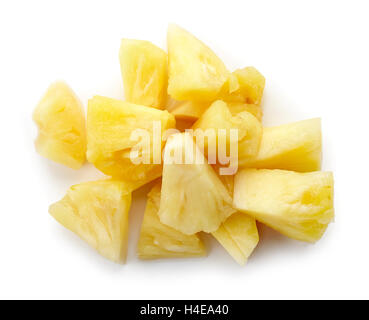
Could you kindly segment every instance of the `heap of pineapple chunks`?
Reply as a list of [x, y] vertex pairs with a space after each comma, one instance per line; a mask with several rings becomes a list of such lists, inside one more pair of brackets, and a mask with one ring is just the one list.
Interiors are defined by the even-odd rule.
[[[213, 51], [187, 31], [173, 24], [168, 29], [168, 53], [147, 41], [122, 39], [119, 55], [126, 102], [96, 95], [88, 101], [87, 122], [85, 119], [82, 104], [70, 88], [63, 81], [52, 84], [34, 112], [34, 119], [40, 129], [35, 148], [43, 156], [75, 169], [81, 168], [86, 159], [110, 178], [104, 180], [82, 183], [71, 187], [63, 199], [50, 206], [49, 212], [58, 222], [78, 235], [105, 257], [116, 262], [125, 261], [127, 249], [128, 220], [132, 191], [154, 180], [153, 189], [149, 192], [138, 245], [138, 256], [143, 259], [205, 256], [206, 252], [201, 233], [211, 234], [239, 264], [243, 266], [259, 242], [257, 222], [265, 224], [290, 238], [313, 243], [321, 238], [334, 216], [333, 203], [333, 177], [331, 172], [321, 172], [321, 119], [313, 119], [267, 128], [262, 127], [263, 112], [261, 105], [265, 82], [261, 73], [251, 66], [230, 73]], [[170, 164], [171, 152], [178, 150], [191, 153], [199, 152], [197, 144], [191, 146], [194, 137], [183, 132], [172, 134], [166, 139], [153, 137], [153, 121], [160, 122], [162, 131], [176, 128], [176, 122], [186, 121], [188, 129], [238, 129], [238, 171], [232, 175], [219, 175], [220, 163], [205, 163]], [[130, 138], [134, 129], [146, 129], [152, 137], [150, 152], [144, 155], [147, 163], [135, 164], [129, 156], [139, 143]], [[215, 155], [209, 152], [199, 153], [204, 160]], [[159, 149], [164, 164], [153, 161], [157, 155]], [[226, 140], [226, 148], [230, 147], [230, 141]], [[218, 135], [212, 141], [218, 144]]]

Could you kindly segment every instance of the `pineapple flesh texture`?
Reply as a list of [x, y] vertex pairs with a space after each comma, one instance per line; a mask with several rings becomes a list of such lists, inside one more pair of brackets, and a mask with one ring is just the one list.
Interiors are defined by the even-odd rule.
[[256, 68], [252, 67], [248, 67], [241, 69], [239, 69], [233, 72], [237, 79], [239, 87], [233, 94], [235, 96], [242, 96], [246, 101], [246, 103], [260, 105], [262, 98], [265, 85], [265, 78]]
[[153, 188], [148, 195], [148, 197], [138, 246], [138, 254], [139, 258], [144, 259], [175, 258], [197, 257], [206, 255], [205, 247], [198, 235], [186, 235], [176, 230], [161, 223], [159, 219], [158, 212], [160, 205], [161, 184], [159, 181]]
[[166, 104], [168, 76], [167, 67], [167, 55], [165, 51], [147, 41], [127, 39], [122, 39], [119, 55], [123, 82], [126, 101], [136, 104], [148, 106], [156, 108], [164, 108]]
[[263, 113], [262, 108], [258, 105], [245, 103], [239, 102], [227, 102], [228, 107], [232, 115], [234, 116], [242, 112], [248, 112], [250, 113], [257, 118], [260, 122], [262, 121]]
[[322, 237], [328, 225], [334, 219], [333, 198], [333, 176], [331, 172], [316, 172], [302, 173], [280, 170], [258, 169], [245, 169], [238, 172], [235, 178], [234, 195], [234, 207], [287, 236], [297, 240], [309, 242], [315, 242]]
[[322, 149], [321, 134], [321, 122], [319, 118], [316, 118], [269, 128], [264, 128], [259, 151], [255, 158], [239, 158], [239, 165], [243, 167], [254, 168], [279, 169], [303, 172], [318, 171], [321, 167], [321, 153]]
[[61, 200], [51, 205], [48, 212], [60, 223], [65, 227], [75, 233], [92, 247], [96, 249], [102, 256], [115, 262], [121, 262], [125, 261], [127, 249], [128, 219], [128, 214], [131, 202], [131, 194], [122, 182], [110, 180], [102, 180], [98, 181], [88, 182], [73, 186], [68, 190], [66, 196]]
[[239, 264], [243, 266], [246, 264], [247, 260], [259, 242], [258, 230], [256, 224], [256, 220], [252, 217], [238, 211], [231, 216], [220, 226], [218, 230], [212, 233], [212, 234], [216, 239], [234, 259]]
[[[167, 129], [175, 127], [175, 120], [173, 115], [165, 111], [99, 96], [95, 96], [93, 99], [89, 100], [87, 122], [87, 135], [88, 139], [87, 154], [88, 160], [96, 166], [101, 171], [105, 174], [124, 181], [133, 190], [161, 176], [162, 168], [162, 164], [153, 164], [153, 150], [161, 150], [164, 146], [161, 135], [155, 140], [153, 136], [153, 121], [159, 121], [163, 132]], [[132, 148], [140, 149], [141, 140], [135, 141], [131, 138], [132, 132], [137, 129], [142, 129], [150, 133], [150, 154], [143, 152], [138, 154], [139, 158], [146, 157], [149, 163], [136, 164], [132, 162], [131, 155]]]
[[187, 31], [175, 25], [170, 25], [168, 29], [168, 33], [167, 37], [168, 47], [169, 77], [168, 92], [175, 100], [206, 101], [214, 101], [225, 82], [227, 81], [229, 73], [224, 64], [215, 54], [211, 49]]
[[[188, 133], [179, 133], [170, 136], [164, 150], [164, 161], [160, 208], [158, 214], [161, 222], [185, 234], [190, 235], [203, 231], [208, 233], [216, 231], [223, 222], [235, 211], [232, 206], [232, 198], [223, 184], [213, 169], [206, 161], [204, 156], [194, 141], [193, 137]], [[196, 160], [196, 162], [179, 164], [173, 160], [173, 153], [178, 157], [193, 156]]]
[[[193, 130], [202, 129], [204, 132], [209, 129], [215, 129], [217, 134], [214, 136], [210, 136], [205, 141], [205, 151], [208, 157], [211, 156], [216, 159], [216, 153], [221, 148], [228, 148], [222, 151], [224, 155], [230, 148], [230, 129], [238, 129], [238, 157], [244, 158], [253, 157], [258, 153], [260, 143], [262, 135], [262, 127], [260, 122], [249, 112], [241, 112], [233, 116], [226, 103], [222, 101], [218, 100], [211, 105], [194, 125]], [[219, 141], [219, 129], [225, 129], [227, 135], [226, 140], [227, 144], [223, 146]], [[209, 151], [209, 146], [217, 146], [216, 151], [214, 147]], [[210, 154], [211, 151], [214, 154]]]
[[228, 102], [252, 104], [260, 106], [262, 98], [265, 85], [265, 78], [256, 68], [252, 67], [247, 67], [245, 68], [236, 70], [228, 76], [227, 80], [224, 84], [219, 93], [217, 98]]
[[[171, 98], [170, 98], [167, 105], [166, 109], [175, 116], [176, 119], [195, 121], [199, 119], [210, 106], [212, 103], [205, 102], [183, 101], [177, 101]], [[263, 114], [262, 108], [260, 106], [253, 104], [249, 104], [242, 102], [227, 102], [227, 105], [232, 115], [235, 116], [242, 112], [248, 112], [255, 116], [261, 123]]]
[[201, 117], [201, 116], [206, 110], [210, 105], [210, 103], [206, 102], [184, 101], [178, 101], [171, 98], [170, 98], [166, 107], [169, 112], [174, 115], [176, 119], [194, 121]]
[[39, 130], [38, 136], [35, 142], [36, 149], [39, 154], [49, 159], [67, 166], [74, 169], [79, 169], [85, 161], [86, 157], [86, 130], [84, 110], [82, 105], [78, 98], [67, 84], [63, 82], [56, 82], [51, 85], [33, 113], [33, 118], [37, 125]]

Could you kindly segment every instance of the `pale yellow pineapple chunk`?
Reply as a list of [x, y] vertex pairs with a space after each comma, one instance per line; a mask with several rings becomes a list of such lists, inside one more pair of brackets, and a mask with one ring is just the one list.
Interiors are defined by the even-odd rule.
[[221, 60], [217, 57], [213, 51], [187, 31], [175, 25], [169, 25], [167, 38], [168, 44], [169, 78], [168, 92], [175, 100], [206, 101], [211, 101], [215, 100], [224, 83], [227, 81], [229, 73]]
[[[209, 135], [209, 136], [205, 141], [205, 151], [208, 157], [211, 156], [216, 158], [220, 149], [223, 149], [223, 155], [230, 149], [231, 142], [238, 143], [238, 157], [244, 158], [253, 157], [258, 153], [260, 143], [262, 135], [262, 127], [260, 122], [249, 112], [241, 112], [233, 116], [225, 102], [218, 100], [211, 105], [194, 125], [193, 130], [202, 129], [204, 132], [209, 129], [215, 129], [216, 135], [214, 136]], [[238, 141], [231, 141], [230, 136], [230, 129], [238, 129]], [[219, 137], [220, 134], [219, 129], [226, 129], [226, 146]], [[211, 146], [217, 146], [217, 148], [208, 147]]]
[[301, 241], [314, 242], [320, 239], [334, 216], [333, 201], [333, 176], [331, 172], [321, 172], [299, 173], [290, 171], [261, 169], [245, 169], [237, 173], [235, 178], [234, 195], [234, 206], [239, 210], [251, 216], [287, 236]]
[[218, 230], [212, 233], [212, 234], [234, 259], [238, 263], [241, 265], [245, 265], [249, 257], [257, 245], [259, 240], [258, 230], [256, 224], [256, 222], [254, 218], [243, 213], [237, 212], [232, 215], [220, 226]]
[[83, 107], [78, 98], [69, 86], [63, 82], [56, 82], [51, 85], [33, 113], [33, 118], [38, 126], [39, 134], [35, 143], [37, 152], [43, 156], [58, 163], [63, 164], [74, 169], [79, 169], [85, 161], [86, 155], [86, 138], [85, 117]]
[[[167, 128], [174, 128], [175, 124], [174, 116], [167, 112], [153, 108], [133, 104], [126, 102], [99, 96], [95, 96], [94, 98], [90, 99], [88, 104], [87, 127], [88, 146], [87, 151], [87, 156], [88, 160], [104, 173], [115, 178], [122, 179], [133, 190], [161, 176], [162, 166], [154, 163], [154, 150], [160, 151], [164, 146], [164, 141], [162, 141], [162, 135]], [[149, 134], [150, 151], [140, 147], [144, 142], [142, 137], [137, 136], [137, 141], [131, 137], [132, 133], [138, 129], [142, 129]], [[154, 121], [161, 126], [161, 132], [155, 139], [153, 132]], [[161, 161], [161, 152], [156, 152], [157, 160]], [[135, 158], [131, 153], [131, 150], [139, 152]], [[136, 164], [141, 161], [146, 163]], [[132, 160], [137, 161], [133, 164]]]
[[161, 184], [159, 181], [152, 189], [148, 195], [148, 197], [138, 245], [138, 256], [142, 259], [175, 258], [179, 258], [203, 256], [206, 255], [205, 247], [198, 235], [186, 235], [172, 228], [161, 223], [159, 219], [158, 212], [160, 205]]
[[167, 96], [168, 73], [167, 70], [167, 56], [166, 52], [148, 41], [126, 39], [122, 39], [121, 46], [119, 54], [122, 76], [124, 87], [125, 97], [128, 102], [157, 108], [161, 108], [165, 107]]
[[228, 76], [227, 81], [225, 82], [218, 95], [218, 98], [227, 102], [241, 103], [252, 104], [260, 106], [262, 98], [265, 85], [265, 78], [256, 68], [252, 67], [248, 67], [236, 70]]
[[252, 67], [247, 67], [245, 68], [236, 70], [233, 73], [237, 78], [239, 86], [239, 89], [234, 92], [234, 95], [241, 95], [246, 99], [246, 103], [260, 105], [262, 98], [265, 85], [265, 78], [256, 68]]
[[316, 118], [269, 128], [264, 128], [259, 151], [256, 157], [252, 158], [239, 157], [239, 165], [244, 167], [255, 168], [280, 169], [302, 172], [307, 172], [320, 170], [321, 166], [321, 154], [322, 150], [321, 133], [321, 122], [319, 118]]
[[[178, 133], [170, 136], [164, 150], [164, 161], [160, 208], [158, 213], [161, 222], [185, 234], [191, 235], [201, 231], [208, 232], [213, 232], [217, 230], [222, 222], [224, 222], [235, 210], [231, 207], [232, 199], [228, 192], [212, 168], [207, 162], [202, 153], [194, 142], [193, 137], [187, 133]], [[175, 162], [175, 158], [183, 159], [192, 155], [196, 160], [194, 164], [193, 160], [187, 164], [179, 164]]]
[[94, 248], [103, 256], [115, 262], [121, 262], [125, 260], [127, 248], [128, 220], [128, 214], [131, 202], [131, 193], [127, 191], [126, 187], [123, 182], [108, 180], [99, 180], [101, 181], [88, 182], [76, 185], [71, 187], [64, 198], [50, 206], [49, 211], [54, 218], [65, 227], [75, 233], [81, 238]]

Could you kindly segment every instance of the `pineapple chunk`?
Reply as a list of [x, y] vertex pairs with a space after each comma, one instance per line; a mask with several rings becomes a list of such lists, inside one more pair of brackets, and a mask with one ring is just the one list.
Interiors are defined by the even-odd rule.
[[231, 216], [220, 226], [218, 230], [212, 233], [212, 234], [234, 259], [238, 263], [244, 266], [247, 260], [257, 245], [259, 240], [258, 230], [256, 224], [255, 218], [242, 213], [238, 212]]
[[245, 67], [247, 68], [237, 70], [232, 73], [238, 78], [239, 89], [232, 93], [236, 95], [238, 94], [244, 97], [247, 103], [252, 104], [260, 105], [262, 98], [265, 85], [265, 78], [256, 68], [252, 67]]
[[168, 92], [175, 100], [206, 101], [211, 101], [215, 100], [224, 83], [227, 81], [229, 73], [221, 60], [217, 57], [213, 51], [187, 31], [175, 25], [170, 25], [168, 29], [168, 34], [167, 38], [168, 44], [169, 78]]
[[85, 117], [82, 104], [72, 90], [64, 82], [56, 82], [51, 85], [33, 113], [33, 118], [38, 126], [39, 134], [35, 143], [37, 152], [43, 156], [54, 161], [65, 165], [74, 169], [79, 169], [85, 161], [86, 147], [86, 138]]
[[[108, 98], [97, 96], [89, 100], [88, 106], [87, 127], [87, 135], [88, 139], [87, 156], [88, 160], [104, 173], [115, 178], [124, 180], [127, 185], [133, 190], [161, 176], [162, 166], [153, 162], [153, 150], [161, 149], [164, 145], [161, 135], [154, 142], [153, 133], [153, 121], [160, 121], [163, 134], [166, 129], [174, 128], [175, 124], [174, 116], [165, 111]], [[133, 164], [131, 157], [131, 151], [133, 147], [137, 147], [141, 143], [131, 139], [131, 133], [136, 129], [143, 129], [151, 134], [149, 163]]]
[[333, 176], [331, 172], [321, 172], [299, 173], [290, 171], [261, 169], [245, 169], [237, 173], [235, 178], [234, 197], [234, 206], [239, 210], [250, 215], [274, 229], [291, 238], [303, 241], [314, 242], [320, 239], [334, 216], [333, 201]]
[[280, 169], [302, 172], [318, 171], [321, 167], [321, 150], [322, 146], [321, 137], [321, 120], [317, 118], [315, 119], [305, 120], [294, 123], [268, 128], [264, 128], [259, 151], [256, 157], [252, 158], [239, 158], [239, 165], [244, 167], [253, 168]]
[[260, 106], [262, 98], [265, 85], [265, 78], [256, 68], [252, 67], [247, 67], [242, 69], [238, 69], [228, 76], [227, 81], [225, 82], [218, 95], [218, 98], [227, 102], [240, 103], [254, 104]]
[[136, 104], [160, 108], [165, 107], [167, 95], [167, 85], [168, 81], [167, 66], [167, 56], [166, 52], [149, 42], [139, 40], [123, 39], [121, 43], [121, 47], [119, 53], [122, 77], [124, 85], [125, 98], [129, 102]]
[[180, 119], [193, 121], [198, 119], [206, 110], [210, 105], [210, 103], [206, 102], [183, 101], [177, 101], [173, 99], [170, 99], [167, 105], [167, 110], [177, 118], [175, 119]]
[[88, 182], [76, 185], [71, 187], [64, 198], [50, 206], [49, 211], [54, 218], [65, 227], [75, 233], [81, 238], [94, 248], [103, 256], [115, 262], [125, 261], [127, 248], [128, 220], [128, 214], [131, 202], [131, 194], [127, 190], [125, 185], [121, 182], [110, 180], [99, 180], [101, 181]]
[[217, 135], [208, 137], [204, 143], [206, 152], [215, 152], [215, 154], [205, 153], [209, 156], [216, 158], [216, 152], [215, 148], [209, 148], [213, 150], [208, 150], [209, 145], [213, 146], [217, 145], [218, 153], [219, 156], [219, 149], [223, 148], [223, 154], [226, 154], [226, 151], [230, 149], [230, 129], [238, 129], [238, 156], [243, 159], [249, 157], [254, 157], [258, 152], [262, 134], [262, 127], [259, 121], [249, 112], [242, 112], [232, 116], [232, 115], [225, 102], [218, 100], [211, 105], [194, 125], [193, 130], [200, 129], [204, 131], [208, 129], [226, 129], [227, 137], [226, 141], [227, 145], [218, 144], [219, 135], [217, 130]]
[[198, 235], [186, 235], [176, 230], [161, 223], [158, 216], [158, 212], [160, 205], [161, 183], [157, 183], [153, 188], [148, 195], [148, 197], [138, 246], [138, 256], [142, 259], [173, 258], [190, 257], [202, 256], [206, 255], [205, 247]]
[[[232, 207], [232, 199], [228, 192], [210, 165], [209, 165], [190, 134], [186, 133], [178, 133], [170, 136], [164, 150], [164, 162], [162, 184], [160, 208], [158, 213], [161, 222], [185, 234], [189, 235], [197, 233], [201, 231], [208, 232], [213, 232], [217, 230], [222, 222], [226, 220], [235, 211]], [[194, 157], [197, 161], [189, 163], [177, 164], [173, 158], [173, 153], [179, 157]]]

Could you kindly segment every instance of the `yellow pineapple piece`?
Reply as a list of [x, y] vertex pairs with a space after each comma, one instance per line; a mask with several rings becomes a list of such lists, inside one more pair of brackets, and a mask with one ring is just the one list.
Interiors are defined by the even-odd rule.
[[245, 169], [238, 172], [235, 178], [234, 195], [234, 206], [239, 210], [251, 216], [287, 236], [301, 241], [314, 242], [320, 239], [334, 216], [333, 201], [333, 176], [331, 172], [319, 172], [299, 173], [290, 171], [262, 169]]
[[131, 202], [131, 193], [127, 191], [126, 186], [122, 182], [110, 180], [102, 180], [98, 181], [88, 182], [72, 186], [67, 192], [66, 197], [50, 206], [49, 211], [54, 218], [65, 227], [75, 233], [92, 247], [96, 249], [102, 256], [115, 262], [125, 261], [127, 248], [128, 220], [128, 214]]
[[[95, 96], [94, 98], [90, 99], [88, 105], [87, 128], [88, 145], [87, 150], [87, 156], [88, 160], [104, 173], [115, 178], [124, 180], [133, 190], [161, 176], [162, 166], [154, 163], [153, 154], [154, 150], [161, 150], [164, 146], [161, 135], [167, 129], [175, 127], [175, 121], [174, 116], [167, 112], [153, 108], [133, 104], [126, 102], [99, 96]], [[136, 141], [130, 137], [135, 129], [142, 129], [150, 134], [150, 153], [138, 153], [136, 158], [132, 157], [131, 150], [141, 151], [139, 147], [141, 143], [140, 138]], [[153, 129], [154, 121], [161, 125], [161, 132], [158, 137], [154, 138]], [[147, 163], [136, 164], [131, 160], [141, 160]], [[159, 162], [162, 155], [158, 152]]]
[[147, 41], [127, 39], [122, 39], [121, 46], [119, 54], [122, 77], [124, 85], [125, 98], [129, 102], [136, 104], [158, 108], [162, 108], [166, 105], [168, 76], [167, 67], [167, 55], [165, 51]]
[[221, 60], [217, 57], [213, 51], [187, 31], [175, 25], [170, 25], [168, 29], [168, 34], [167, 38], [168, 44], [169, 78], [168, 92], [174, 99], [179, 100], [202, 101], [210, 101], [215, 100], [224, 83], [227, 81], [229, 73]]
[[263, 113], [262, 109], [260, 105], [250, 104], [239, 102], [227, 102], [228, 107], [232, 115], [236, 115], [240, 113], [245, 111], [250, 113], [257, 118], [260, 122], [262, 121]]
[[[218, 151], [213, 147], [211, 152], [218, 152], [219, 156], [219, 149], [224, 148], [230, 149], [230, 129], [238, 129], [238, 156], [242, 158], [253, 157], [258, 153], [260, 143], [262, 135], [262, 127], [259, 121], [249, 112], [241, 112], [233, 116], [225, 102], [218, 100], [211, 105], [194, 125], [193, 128], [195, 130], [200, 129], [204, 131], [210, 129], [216, 129], [217, 134], [205, 140], [205, 152], [208, 152], [208, 146], [217, 146]], [[227, 137], [226, 141], [228, 145], [225, 145], [219, 142], [219, 129], [226, 129]], [[216, 154], [207, 153], [208, 157], [211, 155], [216, 158]], [[225, 154], [226, 150], [222, 152]]]
[[237, 212], [232, 215], [220, 226], [218, 230], [212, 233], [212, 234], [234, 259], [238, 263], [244, 266], [247, 260], [257, 245], [259, 240], [258, 230], [256, 224], [256, 222], [254, 218], [243, 213]]
[[37, 152], [43, 156], [54, 161], [65, 165], [74, 169], [79, 169], [85, 161], [86, 145], [86, 138], [85, 117], [82, 104], [72, 90], [63, 82], [56, 82], [51, 85], [33, 113], [33, 118], [38, 126], [39, 134], [35, 143]]
[[228, 76], [227, 80], [222, 87], [218, 95], [218, 99], [223, 100], [227, 102], [240, 103], [252, 104], [260, 106], [262, 98], [265, 85], [265, 78], [256, 68], [252, 67], [247, 67], [245, 68], [236, 70]]
[[262, 98], [265, 85], [265, 78], [256, 68], [252, 67], [248, 67], [236, 70], [233, 73], [237, 78], [239, 86], [239, 89], [232, 94], [238, 95], [242, 95], [245, 99], [246, 103], [260, 105]]
[[321, 153], [322, 149], [321, 134], [321, 123], [320, 119], [316, 118], [269, 128], [264, 128], [259, 151], [256, 157], [252, 158], [239, 158], [239, 165], [244, 167], [255, 168], [280, 169], [302, 172], [307, 172], [320, 170], [321, 166]]
[[161, 223], [159, 219], [158, 212], [160, 205], [161, 183], [159, 182], [153, 187], [148, 196], [140, 237], [138, 245], [138, 256], [142, 259], [174, 258], [191, 257], [202, 256], [206, 255], [205, 247], [198, 235], [186, 235], [176, 230]]
[[[210, 165], [209, 165], [190, 134], [186, 133], [178, 133], [170, 136], [164, 150], [164, 161], [160, 208], [158, 213], [161, 222], [185, 234], [189, 235], [197, 233], [201, 231], [208, 232], [212, 232], [217, 230], [222, 222], [226, 220], [235, 210], [231, 207], [232, 199], [228, 192]], [[184, 158], [192, 156], [196, 160], [185, 163]], [[177, 159], [183, 159], [183, 164], [178, 164]]]

